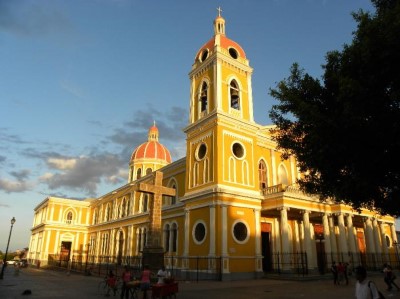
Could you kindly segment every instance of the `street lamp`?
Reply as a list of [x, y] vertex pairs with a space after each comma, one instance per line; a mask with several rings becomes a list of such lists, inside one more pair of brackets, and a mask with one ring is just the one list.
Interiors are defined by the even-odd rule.
[[10, 229], [9, 236], [6, 249], [5, 256], [4, 260], [3, 261], [2, 269], [0, 275], [0, 279], [3, 279], [5, 267], [6, 267], [9, 244], [12, 232], [12, 229], [15, 222], [16, 222], [15, 218], [14, 216], [11, 220], [11, 225]]

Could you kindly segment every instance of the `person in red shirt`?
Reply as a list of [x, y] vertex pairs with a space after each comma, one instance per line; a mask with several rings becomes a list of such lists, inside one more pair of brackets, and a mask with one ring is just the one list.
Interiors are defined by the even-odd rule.
[[110, 290], [113, 290], [114, 297], [116, 294], [116, 290], [117, 292], [116, 286], [117, 280], [114, 274], [113, 273], [111, 269], [107, 277], [107, 285], [108, 287], [106, 296], [109, 296]]
[[147, 299], [147, 291], [150, 287], [150, 282], [151, 272], [148, 265], [145, 265], [143, 270], [141, 274], [141, 286], [140, 284], [141, 289], [143, 292], [143, 299]]
[[121, 276], [122, 278], [122, 289], [120, 298], [123, 299], [123, 298], [125, 294], [125, 298], [128, 299], [129, 297], [129, 289], [128, 284], [131, 280], [132, 278], [131, 273], [127, 265], [126, 267], [125, 265], [124, 270]]

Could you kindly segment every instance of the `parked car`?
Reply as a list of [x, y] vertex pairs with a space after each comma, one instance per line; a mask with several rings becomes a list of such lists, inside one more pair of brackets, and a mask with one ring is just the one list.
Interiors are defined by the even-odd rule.
[[10, 265], [14, 265], [16, 262], [15, 260], [10, 260], [6, 262], [8, 263], [6, 264]]

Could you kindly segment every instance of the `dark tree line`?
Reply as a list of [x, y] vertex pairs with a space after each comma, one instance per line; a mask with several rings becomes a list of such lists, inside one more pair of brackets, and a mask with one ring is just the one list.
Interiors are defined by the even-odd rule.
[[400, 78], [400, 0], [371, 0], [376, 10], [372, 12], [359, 11], [352, 14], [358, 24], [352, 42], [339, 51], [327, 52], [323, 75], [320, 80], [310, 76], [296, 64], [292, 66], [289, 77], [278, 83], [275, 89], [271, 89], [270, 94], [279, 102], [270, 109], [270, 117], [277, 127], [274, 133], [279, 147], [284, 150], [284, 157], [294, 154], [298, 158], [300, 170], [306, 175], [298, 182], [304, 191], [321, 195], [321, 200], [328, 197], [352, 205], [355, 209], [364, 208], [375, 209], [384, 214], [400, 215]]

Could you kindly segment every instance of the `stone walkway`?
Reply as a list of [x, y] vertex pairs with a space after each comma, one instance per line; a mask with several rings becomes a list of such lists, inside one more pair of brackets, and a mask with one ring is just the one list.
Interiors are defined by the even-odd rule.
[[[179, 281], [179, 291], [177, 299], [222, 299], [226, 298], [233, 299], [266, 298], [280, 299], [295, 298], [322, 299], [354, 298], [354, 287], [355, 279], [351, 278], [349, 285], [334, 286], [331, 280], [326, 279], [310, 281], [295, 281], [271, 279], [264, 279], [245, 281], [218, 282], [214, 281], [186, 282]], [[81, 274], [73, 274], [69, 275], [65, 272], [61, 272], [31, 268], [27, 268], [21, 269], [18, 276], [14, 275], [14, 268], [8, 268], [5, 272], [3, 280], [0, 280], [0, 299], [28, 298], [39, 298], [48, 299], [64, 298], [81, 299], [101, 298], [105, 297], [103, 293], [99, 293], [97, 286], [102, 279], [98, 277], [88, 276], [84, 276]], [[379, 288], [387, 298], [400, 298], [400, 292], [395, 291], [389, 292], [385, 290], [385, 286], [381, 274], [370, 275], [370, 279], [376, 282]], [[32, 295], [22, 295], [23, 291], [30, 288]]]

